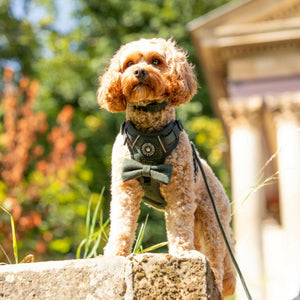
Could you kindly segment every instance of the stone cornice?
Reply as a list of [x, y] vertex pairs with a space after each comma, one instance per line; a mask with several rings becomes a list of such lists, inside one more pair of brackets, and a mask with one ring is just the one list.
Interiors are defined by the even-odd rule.
[[292, 39], [288, 39], [282, 40], [272, 41], [261, 43], [228, 45], [223, 47], [216, 48], [215, 52], [221, 59], [224, 63], [233, 58], [242, 57], [258, 54], [266, 53], [270, 52], [273, 53], [285, 51], [298, 50], [300, 51], [300, 38], [298, 37]]
[[300, 92], [298, 93], [288, 93], [280, 95], [274, 95], [266, 96], [264, 101], [265, 105], [265, 109], [273, 115], [275, 121], [280, 122], [291, 122], [300, 124]]
[[[218, 102], [220, 98], [228, 97], [228, 90], [226, 84], [228, 77], [228, 63], [233, 60], [248, 58], [268, 56], [287, 56], [291, 53], [300, 53], [300, 0], [242, 0], [240, 1], [234, 1], [197, 19], [190, 23], [188, 27], [196, 47], [209, 88], [215, 112], [218, 117], [222, 117], [221, 106]], [[276, 68], [276, 64], [270, 68], [272, 75], [272, 69]]]
[[257, 22], [258, 21], [268, 21], [276, 19], [284, 19], [289, 18], [300, 15], [300, 2], [297, 0], [293, 0], [286, 4], [283, 1], [282, 5], [277, 5], [277, 8], [272, 11], [274, 12], [268, 12], [267, 14], [254, 19], [253, 21]]
[[263, 101], [261, 97], [251, 97], [251, 98], [232, 101], [225, 99], [221, 99], [219, 102], [219, 108], [221, 112], [222, 118], [229, 130], [233, 130], [238, 127], [251, 127], [255, 129], [260, 129], [262, 125], [263, 111]]

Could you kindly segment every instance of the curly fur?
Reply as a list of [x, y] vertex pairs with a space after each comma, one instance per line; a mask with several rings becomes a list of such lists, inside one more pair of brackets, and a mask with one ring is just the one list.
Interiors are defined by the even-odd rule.
[[[126, 111], [126, 118], [135, 124], [136, 128], [148, 132], [159, 130], [175, 119], [175, 107], [190, 101], [197, 90], [197, 81], [192, 67], [187, 60], [186, 53], [176, 45], [174, 41], [161, 39], [142, 39], [122, 46], [111, 60], [108, 68], [104, 74], [99, 80], [100, 85], [97, 95], [98, 102], [101, 107], [111, 112], [117, 112]], [[186, 131], [181, 131], [178, 145], [164, 162], [173, 165], [173, 173], [169, 185], [161, 185], [161, 192], [167, 203], [165, 214], [168, 240], [170, 253], [174, 255], [183, 255], [195, 250], [200, 251], [208, 257], [223, 297], [233, 294], [235, 287], [235, 272], [220, 232], [201, 174], [198, 172], [196, 180], [194, 178], [194, 168], [192, 151]], [[113, 146], [112, 159], [112, 175], [111, 228], [109, 240], [105, 248], [105, 255], [120, 255], [125, 256], [129, 254], [134, 240], [140, 204], [143, 192], [138, 180], [123, 181], [121, 177], [121, 170], [124, 158], [130, 158], [130, 153], [122, 137], [119, 133]], [[222, 186], [205, 161], [203, 161], [209, 184], [213, 194], [227, 237], [231, 239], [230, 218], [230, 206], [229, 201]], [[169, 105], [161, 111], [154, 113], [146, 112], [135, 109], [135, 105], [145, 105], [154, 102], [168, 101]], [[144, 76], [136, 76], [142, 70]]]

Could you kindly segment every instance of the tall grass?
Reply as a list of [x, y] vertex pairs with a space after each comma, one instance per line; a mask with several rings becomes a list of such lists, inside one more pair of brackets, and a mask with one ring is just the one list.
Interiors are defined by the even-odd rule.
[[279, 171], [274, 172], [273, 174], [266, 178], [264, 178], [264, 172], [267, 166], [275, 159], [278, 154], [279, 151], [276, 151], [266, 162], [263, 166], [258, 173], [258, 179], [256, 183], [252, 187], [251, 186], [249, 191], [245, 197], [241, 202], [239, 205], [239, 207], [234, 210], [232, 208], [232, 216], [236, 213], [238, 212], [239, 208], [240, 207], [255, 193], [264, 187], [274, 184], [278, 179], [279, 175]]
[[[76, 258], [90, 258], [98, 256], [101, 242], [105, 242], [109, 239], [107, 234], [110, 220], [104, 220], [103, 206], [104, 202], [103, 196], [105, 188], [103, 188], [100, 194], [92, 194], [89, 200], [86, 218], [85, 238], [81, 242], [76, 251]], [[13, 263], [18, 264], [19, 262], [18, 248], [16, 234], [15, 223], [12, 214], [2, 205], [0, 205], [0, 209], [10, 217], [12, 240], [12, 244], [14, 256], [14, 263], [9, 257], [4, 248], [0, 244], [0, 250], [9, 264]], [[142, 244], [149, 215], [148, 213], [144, 223], [141, 226], [133, 249], [133, 253], [143, 253], [153, 251], [167, 245], [167, 242], [163, 242], [144, 249]], [[31, 254], [25, 257], [20, 263], [33, 262], [35, 257]], [[93, 204], [96, 204], [95, 209], [93, 209]]]
[[[76, 255], [76, 259], [83, 258], [90, 258], [95, 257], [100, 254], [99, 249], [102, 241], [106, 242], [108, 239], [107, 233], [110, 220], [108, 219], [104, 222], [103, 215], [103, 195], [104, 189], [102, 189], [101, 194], [93, 194], [89, 201], [87, 213], [86, 218], [86, 237], [81, 242], [77, 250]], [[141, 226], [134, 245], [132, 253], [143, 253], [153, 251], [167, 245], [167, 242], [162, 242], [144, 249], [142, 245], [149, 214], [146, 217], [145, 222]], [[92, 205], [94, 203], [96, 203], [96, 206], [93, 212]]]
[[[106, 233], [109, 222], [109, 218], [104, 222], [103, 211], [103, 206], [104, 200], [103, 195], [105, 188], [103, 188], [100, 194], [92, 194], [89, 200], [87, 213], [86, 220], [86, 237], [81, 242], [77, 250], [76, 254], [76, 258], [89, 258], [96, 257], [99, 253], [97, 252], [99, 247], [102, 240], [107, 241], [108, 238]], [[92, 204], [96, 202], [96, 206], [94, 211], [92, 211]], [[83, 254], [80, 253], [83, 252]]]

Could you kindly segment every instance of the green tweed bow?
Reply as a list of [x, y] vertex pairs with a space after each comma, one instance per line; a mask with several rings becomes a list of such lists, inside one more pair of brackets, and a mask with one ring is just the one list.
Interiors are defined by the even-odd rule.
[[163, 184], [169, 184], [172, 174], [172, 165], [170, 164], [150, 165], [145, 165], [141, 163], [134, 160], [128, 159], [125, 158], [123, 164], [122, 170], [122, 174], [121, 175], [124, 182], [133, 179], [137, 179], [143, 177], [149, 177]]

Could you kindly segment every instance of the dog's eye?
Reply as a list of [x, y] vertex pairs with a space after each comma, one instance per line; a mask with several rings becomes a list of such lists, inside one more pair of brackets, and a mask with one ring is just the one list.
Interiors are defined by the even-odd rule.
[[134, 64], [133, 61], [128, 61], [126, 65], [126, 67], [129, 67], [133, 65]]
[[153, 59], [152, 60], [152, 64], [155, 65], [159, 65], [161, 62], [159, 59], [155, 58]]

